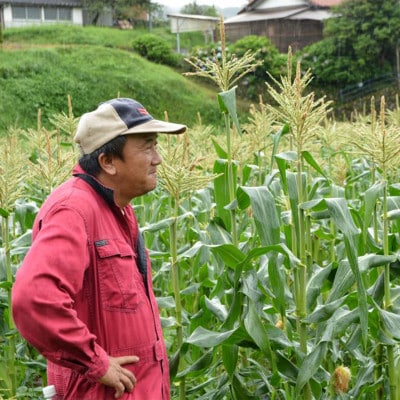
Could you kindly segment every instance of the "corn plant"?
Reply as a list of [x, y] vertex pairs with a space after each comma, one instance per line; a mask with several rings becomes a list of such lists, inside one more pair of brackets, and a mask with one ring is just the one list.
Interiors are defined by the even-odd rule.
[[2, 250], [1, 255], [1, 272], [5, 275], [1, 282], [1, 293], [6, 292], [6, 297], [2, 303], [2, 314], [4, 318], [5, 325], [3, 329], [2, 341], [7, 342], [3, 348], [4, 352], [3, 356], [5, 361], [1, 368], [0, 379], [0, 389], [9, 397], [15, 396], [17, 389], [17, 373], [15, 356], [17, 343], [16, 332], [14, 323], [11, 312], [11, 292], [14, 275], [11, 250], [11, 241], [13, 237], [13, 213], [15, 210], [15, 202], [23, 195], [24, 161], [21, 155], [17, 141], [17, 135], [9, 135], [2, 140], [1, 147], [2, 151], [0, 165], [0, 209]]
[[29, 142], [29, 159], [31, 166], [30, 170], [31, 176], [28, 182], [32, 189], [38, 188], [38, 193], [34, 194], [38, 202], [42, 203], [51, 191], [70, 176], [71, 172], [77, 153], [73, 151], [71, 143], [72, 135], [75, 130], [77, 125], [77, 120], [73, 117], [71, 109], [69, 115], [59, 114], [52, 117], [53, 123], [57, 125], [55, 130], [49, 130], [41, 126], [41, 112], [39, 109], [38, 116], [38, 123], [36, 129], [29, 129], [24, 133]]
[[[5, 361], [2, 365], [0, 371], [0, 394], [6, 398], [38, 396], [38, 392], [24, 385], [31, 381], [45, 382], [45, 363], [42, 357], [23, 340], [18, 335], [11, 315], [11, 292], [15, 272], [31, 244], [31, 229], [38, 207], [50, 191], [59, 183], [63, 181], [70, 172], [71, 166], [71, 151], [65, 152], [61, 143], [60, 136], [40, 127], [40, 111], [38, 113], [38, 129], [25, 131], [15, 128], [10, 130], [1, 143], [2, 154], [0, 164], [0, 216], [1, 224], [0, 281], [1, 309], [4, 323], [1, 327], [2, 354]], [[36, 365], [38, 373], [31, 373], [29, 365]], [[35, 189], [40, 181], [40, 188], [37, 193]], [[54, 117], [61, 121], [63, 117]]]
[[[297, 62], [296, 75], [293, 81], [291, 76], [292, 66], [292, 57], [289, 49], [287, 77], [283, 77], [280, 82], [275, 81], [277, 89], [267, 84], [269, 92], [277, 103], [277, 107], [268, 106], [268, 109], [278, 120], [288, 124], [295, 155], [293, 159], [295, 166], [296, 180], [290, 179], [291, 174], [288, 177], [286, 194], [290, 200], [294, 229], [291, 235], [291, 250], [301, 260], [294, 272], [294, 285], [297, 320], [297, 328], [300, 339], [301, 351], [306, 355], [308, 351], [307, 338], [307, 324], [303, 321], [307, 315], [306, 294], [308, 275], [312, 267], [310, 254], [312, 249], [310, 241], [310, 221], [306, 216], [303, 209], [299, 205], [308, 200], [308, 195], [305, 191], [304, 163], [309, 162], [311, 166], [316, 166], [307, 148], [310, 142], [316, 137], [318, 130], [321, 130], [321, 123], [326, 116], [329, 104], [324, 102], [324, 98], [315, 100], [312, 92], [305, 95], [305, 91], [312, 78], [308, 71], [302, 77], [300, 63]], [[311, 392], [307, 386], [304, 399], [311, 399]], [[282, 177], [286, 172], [281, 167]], [[280, 160], [283, 155], [277, 156]]]
[[[389, 248], [390, 232], [389, 227], [390, 221], [388, 215], [388, 175], [390, 171], [399, 167], [399, 155], [400, 151], [398, 145], [400, 138], [400, 132], [387, 126], [385, 120], [385, 105], [384, 96], [381, 99], [381, 109], [379, 119], [377, 118], [373, 98], [371, 102], [371, 120], [369, 124], [357, 130], [356, 138], [352, 142], [358, 150], [371, 159], [372, 165], [375, 165], [379, 172], [380, 178], [375, 184], [381, 193], [381, 225], [382, 229], [381, 234], [378, 238], [384, 256], [389, 256]], [[390, 395], [390, 399], [396, 399], [400, 397], [399, 377], [398, 372], [398, 358], [399, 348], [393, 344], [388, 344], [387, 348], [388, 360], [388, 368]], [[384, 294], [383, 309], [390, 313], [393, 309], [390, 263], [388, 261], [384, 266]], [[379, 224], [376, 208], [374, 211], [374, 225]]]
[[[310, 93], [308, 87], [311, 77], [298, 63], [292, 69], [292, 56], [289, 52], [287, 75], [265, 87], [275, 104], [260, 103], [252, 107], [249, 120], [240, 125], [237, 117], [234, 84], [255, 66], [250, 52], [243, 59], [227, 58], [223, 51], [221, 60], [210, 60], [205, 70], [196, 70], [196, 60], [192, 60], [195, 75], [213, 80], [218, 86], [217, 104], [225, 119], [225, 134], [200, 122], [175, 142], [169, 135], [160, 135], [159, 141], [164, 162], [159, 168], [160, 184], [156, 190], [133, 202], [152, 259], [154, 288], [160, 308], [163, 328], [170, 359], [172, 398], [192, 400], [337, 399], [398, 399], [400, 320], [398, 313], [400, 304], [399, 287], [400, 200], [397, 110], [386, 112], [383, 98], [379, 117], [372, 106], [370, 114], [358, 115], [350, 122], [335, 122], [329, 115], [330, 104]], [[2, 249], [10, 248], [13, 273], [30, 242], [29, 229], [36, 210], [49, 191], [68, 174], [71, 149], [68, 143], [76, 122], [71, 111], [54, 119], [55, 131], [47, 130], [39, 125], [37, 131], [23, 132], [31, 138], [24, 146], [36, 178], [27, 175], [28, 200], [12, 201], [8, 232], [12, 235], [9, 247], [5, 246], [2, 232]], [[16, 335], [17, 397], [36, 398], [33, 375], [43, 372], [44, 361]], [[1, 310], [8, 309], [8, 290], [2, 290]], [[224, 44], [223, 26], [221, 21], [221, 37]]]
[[[220, 322], [219, 329], [208, 330], [204, 327], [196, 328], [186, 342], [206, 349], [219, 347], [226, 375], [218, 381], [219, 390], [212, 391], [211, 399], [226, 396], [226, 383], [230, 382], [229, 390], [231, 398], [257, 398], [268, 393], [273, 398], [305, 398], [329, 396], [340, 396], [349, 390], [356, 396], [367, 396], [379, 387], [381, 392], [386, 389], [382, 382], [373, 382], [370, 365], [357, 369], [357, 357], [365, 357], [378, 346], [367, 334], [372, 323], [368, 316], [368, 294], [364, 280], [369, 280], [372, 285], [378, 268], [395, 260], [392, 254], [372, 255], [366, 253], [361, 239], [366, 237], [365, 230], [371, 219], [371, 197], [376, 196], [376, 190], [367, 191], [364, 200], [354, 199], [357, 192], [335, 185], [311, 152], [313, 141], [323, 141], [323, 126], [329, 106], [323, 99], [314, 100], [313, 95], [302, 95], [310, 76], [301, 74], [298, 66], [293, 83], [289, 76], [277, 85], [280, 91], [268, 87], [280, 107], [270, 107], [268, 111], [276, 116], [276, 123], [287, 123], [292, 145], [286, 152], [273, 155], [280, 175], [271, 170], [262, 187], [239, 187], [236, 194], [239, 209], [249, 211], [240, 215], [240, 242], [235, 245], [230, 239], [218, 245], [202, 244], [210, 248], [215, 261], [228, 268], [226, 275], [216, 285], [220, 290], [212, 308]], [[223, 289], [230, 287], [221, 282], [231, 275], [236, 285], [233, 293], [226, 294]], [[347, 176], [342, 176], [340, 180], [350, 187], [361, 181], [365, 174], [346, 182]], [[348, 155], [343, 154], [347, 172], [356, 165]], [[350, 389], [349, 382], [355, 372], [357, 376], [354, 387]], [[255, 346], [252, 357], [248, 357], [247, 346]], [[394, 331], [386, 314], [386, 330]], [[358, 292], [358, 301], [354, 302], [354, 284]], [[349, 334], [349, 327], [355, 327], [354, 335]], [[260, 363], [259, 358], [262, 353], [266, 362]], [[331, 294], [325, 291], [332, 285]], [[186, 253], [193, 256], [193, 249]], [[243, 357], [239, 365], [239, 353]], [[214, 185], [214, 194], [219, 188]], [[247, 382], [245, 376], [253, 379]]]
[[[182, 349], [183, 341], [183, 331], [181, 290], [182, 284], [178, 254], [178, 240], [177, 236], [179, 219], [182, 219], [180, 213], [181, 203], [183, 200], [183, 196], [189, 192], [200, 190], [216, 177], [215, 175], [207, 175], [200, 169], [198, 169], [198, 158], [190, 159], [190, 142], [187, 134], [185, 134], [182, 139], [177, 141], [173, 147], [170, 142], [166, 150], [161, 152], [164, 161], [160, 167], [159, 171], [162, 186], [170, 196], [170, 201], [169, 205], [172, 212], [171, 219], [169, 241], [170, 245], [168, 251], [170, 255], [170, 262], [175, 304], [176, 332], [176, 355], [175, 357], [176, 369], [179, 368], [180, 353]], [[186, 399], [185, 378], [183, 375], [179, 382], [179, 399], [183, 400]], [[190, 216], [192, 212], [188, 209], [185, 216]]]
[[[207, 59], [204, 64], [199, 58], [187, 59], [185, 60], [194, 68], [195, 72], [184, 73], [187, 76], [194, 75], [212, 80], [218, 87], [221, 91], [218, 95], [220, 110], [224, 115], [226, 139], [226, 167], [222, 165], [223, 163], [216, 164], [215, 172], [220, 173], [222, 169], [226, 168], [226, 189], [228, 192], [230, 220], [224, 221], [228, 229], [231, 231], [233, 244], [237, 245], [238, 241], [237, 233], [235, 208], [234, 204], [235, 200], [236, 179], [235, 168], [232, 157], [231, 120], [233, 122], [238, 132], [241, 133], [241, 129], [237, 118], [236, 107], [235, 85], [239, 80], [257, 67], [262, 62], [256, 60], [256, 55], [249, 50], [240, 58], [236, 58], [234, 55], [230, 58], [227, 57], [225, 33], [223, 20], [221, 16], [220, 23], [221, 55], [221, 61], [216, 57], [213, 59]], [[224, 213], [220, 210], [223, 215]]]

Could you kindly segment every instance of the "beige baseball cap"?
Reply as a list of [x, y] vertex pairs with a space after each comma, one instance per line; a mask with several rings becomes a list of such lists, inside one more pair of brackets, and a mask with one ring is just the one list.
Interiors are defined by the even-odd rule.
[[185, 125], [167, 122], [154, 119], [148, 112], [142, 104], [130, 98], [116, 98], [100, 104], [96, 110], [83, 114], [80, 118], [74, 140], [80, 147], [84, 154], [89, 154], [118, 136], [139, 133], [156, 133], [179, 134], [185, 132], [187, 128]]

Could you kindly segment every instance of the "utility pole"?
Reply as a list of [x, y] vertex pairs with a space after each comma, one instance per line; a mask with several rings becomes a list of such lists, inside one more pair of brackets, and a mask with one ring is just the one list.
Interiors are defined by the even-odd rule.
[[148, 26], [150, 33], [152, 30], [152, 15], [153, 7], [151, 1], [152, 0], [150, 0], [148, 4]]
[[1, 4], [0, 9], [0, 46], [3, 42], [3, 7]]

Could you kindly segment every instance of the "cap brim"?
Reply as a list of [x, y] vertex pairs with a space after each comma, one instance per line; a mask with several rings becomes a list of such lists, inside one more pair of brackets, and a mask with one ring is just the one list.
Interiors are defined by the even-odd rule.
[[162, 133], [179, 134], [185, 132], [187, 128], [185, 125], [173, 123], [153, 119], [149, 121], [138, 125], [129, 129], [122, 134], [124, 135], [128, 134], [143, 133]]

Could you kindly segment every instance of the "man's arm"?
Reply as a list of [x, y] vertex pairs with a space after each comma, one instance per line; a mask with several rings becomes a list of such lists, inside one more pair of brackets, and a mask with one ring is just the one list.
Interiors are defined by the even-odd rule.
[[109, 359], [105, 350], [96, 343], [96, 337], [78, 317], [74, 305], [76, 297], [81, 295], [86, 269], [90, 262], [90, 257], [88, 247], [88, 235], [86, 231], [85, 221], [78, 211], [68, 208], [60, 208], [52, 211], [44, 218], [43, 222], [23, 263], [16, 275], [16, 279], [13, 289], [12, 307], [14, 320], [22, 336], [49, 360], [62, 366], [70, 368], [87, 375], [89, 379], [97, 381], [105, 375], [109, 368]]

